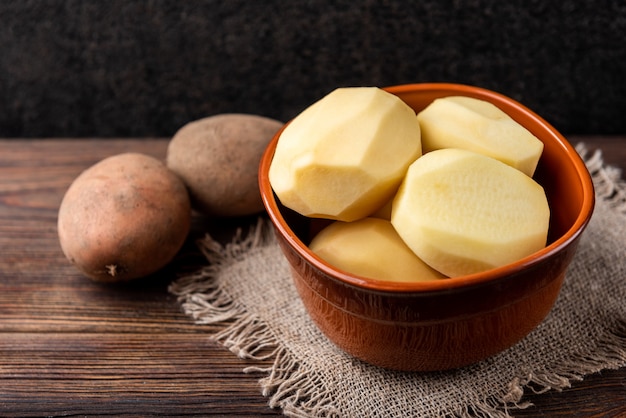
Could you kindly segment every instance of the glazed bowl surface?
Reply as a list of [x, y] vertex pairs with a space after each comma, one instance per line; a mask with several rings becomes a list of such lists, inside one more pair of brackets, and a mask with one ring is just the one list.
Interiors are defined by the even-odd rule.
[[547, 247], [512, 264], [475, 274], [428, 282], [397, 282], [379, 281], [357, 276], [334, 268], [313, 253], [307, 246], [314, 234], [326, 225], [328, 221], [306, 218], [281, 205], [270, 185], [268, 172], [282, 128], [267, 146], [259, 167], [259, 185], [263, 201], [282, 251], [290, 266], [295, 286], [309, 315], [321, 331], [340, 348], [363, 361], [385, 368], [409, 371], [429, 371], [456, 368], [474, 363], [499, 353], [520, 341], [542, 322], [550, 311], [558, 295], [581, 236], [591, 217], [594, 206], [594, 190], [590, 174], [577, 152], [559, 132], [540, 116], [511, 98], [483, 88], [450, 83], [425, 83], [386, 87], [387, 91], [398, 96], [418, 113], [436, 98], [454, 95], [470, 96], [493, 103], [544, 142], [544, 150], [533, 178], [544, 187], [551, 210]]

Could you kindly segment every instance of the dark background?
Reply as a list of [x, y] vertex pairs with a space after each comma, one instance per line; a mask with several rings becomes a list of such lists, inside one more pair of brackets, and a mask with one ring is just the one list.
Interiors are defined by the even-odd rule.
[[12, 0], [0, 2], [0, 137], [169, 137], [186, 122], [216, 113], [244, 112], [288, 120], [314, 101], [338, 86], [363, 85], [383, 86], [407, 83], [442, 81], [478, 85], [509, 95], [536, 111], [565, 134], [626, 134], [626, 0], [540, 1], [462, 0], [338, 0], [334, 1], [244, 0]]

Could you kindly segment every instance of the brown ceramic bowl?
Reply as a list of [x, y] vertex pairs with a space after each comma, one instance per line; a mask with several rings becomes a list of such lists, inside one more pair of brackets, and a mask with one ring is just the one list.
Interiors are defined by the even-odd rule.
[[260, 164], [259, 179], [261, 194], [282, 250], [291, 267], [294, 283], [310, 316], [324, 334], [340, 348], [365, 362], [391, 369], [428, 371], [455, 368], [474, 363], [507, 349], [522, 339], [544, 319], [554, 304], [582, 233], [591, 217], [594, 205], [594, 191], [589, 172], [578, 154], [562, 135], [543, 119], [524, 106], [505, 96], [482, 88], [452, 84], [415, 84], [390, 87], [386, 90], [400, 97], [417, 112], [439, 97], [454, 95], [465, 95], [493, 102], [544, 142], [544, 150], [534, 177], [545, 189], [551, 209], [551, 220], [547, 247], [515, 263], [481, 273], [431, 282], [395, 283], [372, 280], [337, 270], [310, 251], [307, 246], [314, 232], [323, 227], [324, 221], [305, 218], [282, 206], [273, 193], [268, 178], [268, 171], [281, 131], [277, 133], [268, 147]]

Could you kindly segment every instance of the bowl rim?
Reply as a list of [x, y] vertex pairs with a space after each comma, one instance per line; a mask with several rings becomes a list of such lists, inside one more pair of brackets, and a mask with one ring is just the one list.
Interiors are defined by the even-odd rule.
[[542, 263], [577, 239], [590, 221], [595, 206], [595, 193], [592, 178], [582, 158], [575, 149], [551, 124], [534, 112], [514, 99], [485, 88], [463, 84], [451, 83], [414, 83], [382, 87], [392, 94], [425, 91], [440, 91], [450, 95], [466, 95], [486, 98], [493, 102], [505, 104], [547, 130], [574, 166], [580, 182], [583, 196], [581, 210], [570, 228], [556, 240], [540, 250], [524, 258], [509, 264], [478, 273], [433, 281], [415, 282], [397, 282], [380, 280], [359, 276], [333, 267], [310, 250], [291, 229], [278, 209], [277, 199], [269, 182], [268, 172], [277, 142], [282, 132], [290, 122], [285, 123], [274, 136], [264, 152], [259, 165], [259, 185], [262, 201], [275, 229], [303, 259], [327, 276], [343, 283], [372, 291], [399, 293], [434, 292], [450, 290], [473, 285], [480, 285], [515, 274], [525, 269]]

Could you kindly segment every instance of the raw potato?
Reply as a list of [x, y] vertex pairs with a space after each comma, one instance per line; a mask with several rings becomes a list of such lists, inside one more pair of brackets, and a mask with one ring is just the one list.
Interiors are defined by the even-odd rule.
[[392, 208], [393, 198], [391, 198], [380, 208], [372, 214], [370, 216], [377, 218], [388, 220], [392, 219], [391, 218], [391, 212]]
[[270, 184], [283, 205], [305, 216], [346, 221], [353, 221], [373, 213], [392, 197], [410, 164], [421, 155], [421, 146], [419, 125], [414, 111], [398, 97], [375, 87], [353, 87], [336, 89], [300, 113], [285, 129], [280, 136], [269, 171]]
[[435, 269], [450, 277], [470, 274], [501, 266], [521, 259], [544, 247], [546, 243], [550, 213], [545, 193], [542, 187], [531, 178], [519, 171], [492, 158], [469, 151], [456, 149], [442, 149], [425, 154], [412, 164], [392, 204], [391, 222], [400, 236], [421, 259]]
[[191, 122], [182, 127], [172, 138], [168, 147], [166, 162], [167, 166], [181, 177], [188, 188], [194, 209], [206, 215], [231, 217], [249, 215], [263, 211], [263, 206], [258, 186], [258, 166], [263, 152], [275, 133], [282, 127], [283, 123], [266, 117], [244, 114], [220, 114]]
[[519, 170], [532, 177], [543, 150], [543, 143], [530, 132], [497, 107], [489, 102], [465, 96], [451, 96], [435, 100], [417, 115], [422, 132], [422, 144], [424, 153], [443, 148], [458, 148], [465, 149], [493, 157]]
[[413, 253], [399, 236], [389, 221], [381, 219], [368, 217], [352, 222], [341, 222], [337, 221], [328, 226], [315, 236], [310, 245], [310, 249], [330, 264], [347, 272], [364, 277], [387, 281], [402, 282], [412, 282], [436, 280], [446, 277], [429, 267]]
[[59, 209], [58, 218], [58, 231], [61, 247], [66, 257], [84, 274], [97, 281], [110, 282], [126, 281], [146, 276], [157, 271], [170, 262], [182, 246], [190, 229], [191, 213], [189, 197], [182, 181], [161, 162], [153, 157], [135, 153], [126, 153], [107, 158], [89, 168], [77, 177], [66, 192]]

